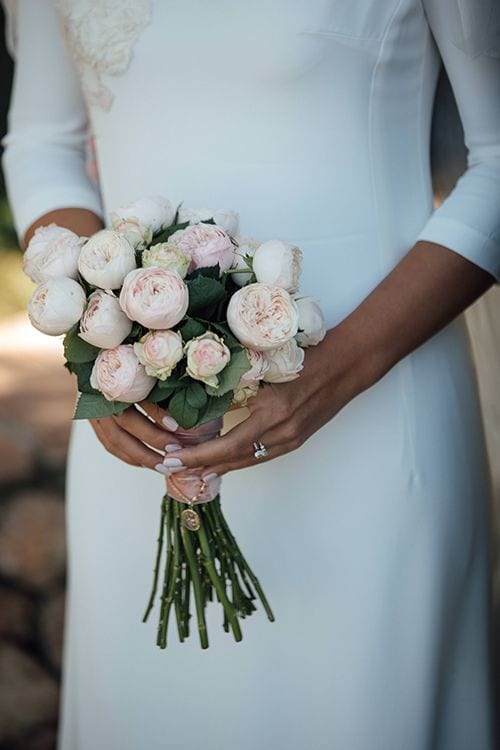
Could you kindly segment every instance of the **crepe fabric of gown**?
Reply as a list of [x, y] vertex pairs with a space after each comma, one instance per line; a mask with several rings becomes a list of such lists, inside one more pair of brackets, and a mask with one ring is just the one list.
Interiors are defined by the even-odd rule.
[[[105, 451], [87, 421], [73, 423], [67, 480], [68, 587], [59, 750], [256, 750], [324, 750], [489, 750], [493, 747], [490, 660], [489, 481], [475, 375], [462, 315], [354, 399], [296, 451], [260, 465], [223, 476], [223, 509], [274, 610], [276, 622], [268, 622], [262, 610], [243, 621], [244, 640], [238, 644], [223, 631], [218, 606], [208, 608], [210, 648], [202, 652], [195, 633], [180, 645], [173, 620], [166, 651], [156, 647], [157, 605], [146, 624], [142, 620], [152, 580], [163, 476], [127, 465]], [[240, 213], [240, 233], [262, 239], [279, 238], [299, 245], [304, 253], [302, 290], [320, 300], [329, 328], [343, 320], [420, 238], [446, 246], [500, 278], [500, 58], [494, 46], [497, 3], [448, 0], [372, 0], [349, 3], [339, 0], [113, 2], [20, 0], [14, 13], [17, 68], [4, 160], [10, 198], [19, 234], [46, 211], [67, 206], [85, 207], [102, 215], [143, 195], [160, 194], [191, 207], [232, 208]], [[459, 104], [469, 150], [468, 168], [446, 201], [433, 211], [429, 158], [429, 137], [434, 89], [442, 58]], [[87, 120], [91, 123], [96, 143], [99, 189], [84, 170]]]

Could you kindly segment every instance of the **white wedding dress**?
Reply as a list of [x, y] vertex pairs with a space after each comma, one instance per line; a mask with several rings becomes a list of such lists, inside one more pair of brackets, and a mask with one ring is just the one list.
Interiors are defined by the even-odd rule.
[[[69, 576], [59, 750], [493, 750], [490, 660], [489, 483], [475, 377], [462, 315], [348, 405], [294, 453], [223, 478], [223, 505], [229, 522], [270, 599], [277, 621], [269, 623], [262, 610], [243, 622], [244, 638], [238, 645], [223, 631], [217, 606], [209, 612], [210, 649], [201, 651], [195, 634], [179, 645], [173, 621], [167, 650], [156, 647], [157, 606], [146, 623], [141, 622], [151, 585], [163, 478], [151, 471], [126, 465], [106, 452], [86, 421], [73, 424], [67, 486]], [[419, 238], [441, 243], [500, 278], [500, 57], [495, 42], [500, 16], [497, 0], [254, 0], [77, 1], [18, 0], [16, 20], [17, 68], [4, 165], [19, 234], [46, 211], [70, 205], [103, 212], [97, 188], [85, 174], [84, 147], [88, 113], [95, 136], [104, 212], [144, 195], [159, 193], [188, 206], [230, 207], [240, 212], [240, 232], [264, 239], [277, 237], [299, 244], [304, 252], [303, 290], [319, 299], [331, 327], [357, 306]], [[459, 104], [470, 154], [468, 168], [446, 201], [433, 213], [428, 144], [434, 89], [442, 56]]]

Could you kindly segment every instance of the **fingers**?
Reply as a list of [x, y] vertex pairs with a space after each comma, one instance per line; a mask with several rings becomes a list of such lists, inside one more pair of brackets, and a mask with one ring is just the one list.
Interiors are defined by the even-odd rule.
[[161, 427], [171, 432], [175, 432], [179, 426], [175, 419], [169, 415], [168, 411], [164, 410], [156, 404], [146, 401], [141, 401], [138, 405]]
[[[101, 419], [89, 420], [98, 438], [108, 452], [126, 463], [136, 466], [141, 466], [154, 469], [158, 466], [162, 466], [163, 455], [160, 454], [146, 446], [139, 440], [126, 431], [111, 417], [106, 417]], [[165, 473], [164, 470], [159, 473]]]
[[114, 420], [121, 428], [141, 441], [163, 452], [166, 445], [176, 445], [180, 447], [181, 443], [176, 439], [175, 434], [164, 429], [159, 426], [135, 409], [127, 409], [122, 415], [113, 417]]

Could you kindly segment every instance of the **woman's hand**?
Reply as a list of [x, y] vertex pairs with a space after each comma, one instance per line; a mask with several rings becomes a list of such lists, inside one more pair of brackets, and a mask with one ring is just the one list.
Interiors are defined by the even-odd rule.
[[[201, 444], [167, 452], [166, 465], [179, 470], [203, 467], [202, 476], [221, 475], [229, 471], [258, 464], [294, 450], [304, 443], [306, 439], [326, 423], [358, 393], [366, 386], [360, 379], [361, 368], [350, 367], [354, 352], [350, 341], [345, 342], [337, 329], [331, 329], [320, 345], [306, 349], [304, 368], [297, 379], [287, 383], [263, 385], [256, 396], [248, 400], [249, 417], [223, 436]], [[269, 453], [265, 458], [255, 459], [253, 441], [261, 441]]]
[[[163, 463], [165, 451], [179, 448], [181, 444], [175, 434], [178, 425], [167, 413], [157, 409], [153, 415], [158, 419], [158, 425], [132, 405], [121, 416], [111, 416], [89, 420], [98, 438], [107, 451], [130, 465], [151, 468], [166, 476], [170, 471]], [[150, 403], [149, 407], [155, 406]]]

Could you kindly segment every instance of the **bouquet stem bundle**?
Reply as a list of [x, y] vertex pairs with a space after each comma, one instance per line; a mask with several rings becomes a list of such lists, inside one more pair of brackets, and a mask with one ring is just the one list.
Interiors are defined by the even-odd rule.
[[185, 527], [181, 520], [182, 504], [165, 492], [161, 505], [160, 524], [152, 590], [143, 620], [146, 621], [153, 606], [158, 588], [163, 547], [166, 538], [166, 550], [160, 599], [160, 612], [156, 644], [161, 648], [166, 648], [168, 624], [172, 608], [174, 608], [179, 638], [182, 643], [190, 634], [190, 611], [191, 591], [193, 591], [201, 648], [208, 648], [208, 636], [205, 617], [206, 605], [216, 597], [223, 608], [223, 628], [227, 633], [231, 630], [236, 641], [242, 640], [239, 618], [243, 618], [256, 610], [254, 600], [259, 597], [270, 621], [274, 621], [274, 616], [258, 580], [245, 559], [222, 513], [219, 496], [208, 502], [197, 506], [200, 519], [199, 529], [192, 531]]

